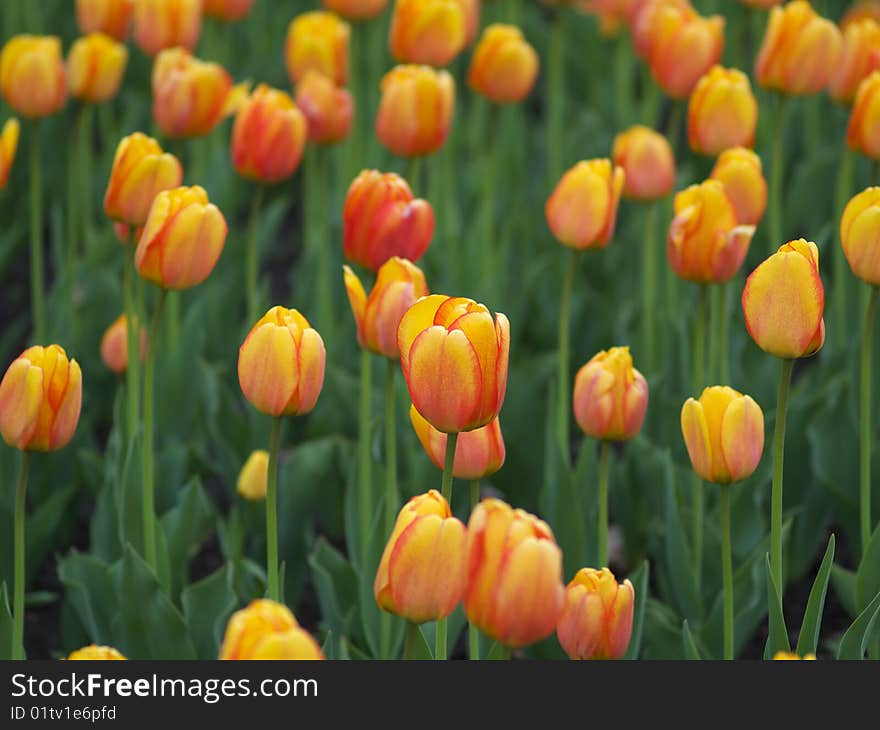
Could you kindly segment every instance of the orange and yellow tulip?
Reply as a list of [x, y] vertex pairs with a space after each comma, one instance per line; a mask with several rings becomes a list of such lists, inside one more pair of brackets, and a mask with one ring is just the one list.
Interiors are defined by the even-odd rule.
[[254, 0], [203, 0], [203, 12], [205, 16], [212, 17], [225, 22], [234, 22], [239, 21], [246, 17], [254, 4]]
[[401, 364], [413, 404], [422, 416], [437, 429], [446, 433], [470, 431], [488, 424], [498, 415], [504, 400], [507, 382], [509, 347], [509, 321], [503, 313], [497, 313], [494, 318], [485, 306], [467, 298], [438, 295], [426, 296], [416, 302], [401, 319], [398, 336]]
[[[504, 463], [506, 454], [499, 420], [496, 416], [488, 425], [459, 435], [456, 445], [453, 472], [455, 478], [469, 480], [481, 479], [491, 475], [498, 471]], [[410, 406], [410, 419], [417, 436], [431, 461], [438, 469], [443, 470], [448, 435], [438, 430], [420, 415], [415, 406]]]
[[462, 2], [458, 0], [397, 0], [394, 7], [389, 38], [391, 57], [402, 63], [430, 65], [436, 67], [448, 66], [463, 49], [466, 43], [466, 18]]
[[324, 660], [323, 652], [311, 635], [300, 626], [291, 611], [284, 605], [268, 599], [254, 599], [247, 607], [236, 612], [231, 616], [227, 624], [219, 656], [220, 660]]
[[135, 265], [140, 276], [165, 289], [179, 290], [193, 287], [204, 281], [212, 271], [223, 249], [228, 229], [224, 216], [216, 206], [209, 202], [206, 191], [200, 186], [176, 188], [158, 193], [153, 203], [135, 252]]
[[331, 79], [316, 71], [310, 70], [304, 74], [296, 87], [296, 103], [307, 119], [309, 140], [318, 144], [327, 144], [340, 141], [347, 137], [351, 129], [354, 113], [354, 100], [348, 90], [336, 86]]
[[65, 66], [61, 57], [61, 40], [56, 36], [16, 35], [7, 42], [0, 52], [0, 91], [7, 104], [21, 116], [27, 118], [41, 118], [55, 113], [63, 107], [67, 96], [67, 83]]
[[858, 88], [848, 124], [847, 135], [847, 142], [850, 148], [874, 160], [880, 159], [880, 92], [880, 71], [874, 71], [865, 79], [861, 82]]
[[266, 498], [267, 490], [269, 454], [266, 450], [259, 449], [252, 452], [243, 466], [238, 476], [236, 488], [237, 494], [248, 501], [260, 501]]
[[113, 647], [108, 646], [91, 644], [74, 651], [67, 658], [67, 660], [86, 660], [90, 661], [99, 660], [126, 660], [126, 657]]
[[604, 248], [610, 241], [615, 228], [618, 205], [625, 181], [625, 173], [622, 167], [613, 166], [609, 159], [595, 159], [578, 163], [564, 174], [545, 205], [545, 217], [552, 232], [559, 242], [570, 248], [579, 250]]
[[740, 225], [757, 225], [763, 216], [767, 205], [767, 183], [763, 175], [761, 159], [752, 150], [744, 148], [733, 148], [724, 151], [719, 157], [711, 173], [710, 178], [721, 182], [725, 193], [734, 209], [736, 221]]
[[681, 429], [690, 460], [696, 474], [703, 480], [724, 485], [746, 479], [755, 471], [761, 458], [764, 442], [764, 419], [762, 409], [751, 397], [726, 386], [713, 386], [704, 389], [698, 400], [689, 397], [681, 409]]
[[71, 47], [68, 57], [67, 70], [70, 95], [82, 101], [94, 103], [104, 102], [114, 97], [118, 92], [127, 63], [128, 55], [127, 46], [98, 31], [76, 40]]
[[782, 359], [807, 357], [818, 351], [824, 343], [825, 327], [823, 318], [824, 304], [824, 288], [818, 271], [818, 249], [815, 243], [800, 239], [784, 244], [753, 271], [746, 281], [742, 296], [742, 304], [747, 329], [751, 337], [762, 350]]
[[627, 578], [620, 585], [611, 571], [604, 567], [600, 570], [581, 568], [566, 588], [564, 609], [559, 619], [556, 631], [559, 643], [571, 660], [601, 660], [620, 659], [625, 655], [631, 638], [635, 595], [631, 582]]
[[486, 28], [474, 52], [469, 69], [467, 80], [470, 87], [494, 103], [514, 103], [522, 101], [529, 93], [534, 85], [538, 73], [539, 59], [535, 50], [525, 39], [520, 29], [513, 25], [493, 24]]
[[285, 46], [285, 58], [288, 74], [293, 84], [297, 84], [308, 70], [314, 70], [327, 76], [338, 86], [344, 86], [348, 80], [348, 75], [350, 26], [335, 14], [321, 11], [312, 11], [300, 15], [293, 19], [289, 25]]
[[672, 148], [665, 136], [645, 126], [636, 125], [618, 134], [613, 141], [612, 157], [614, 165], [624, 170], [624, 185], [622, 193], [624, 197], [640, 200], [652, 200], [664, 197], [673, 189], [675, 181], [675, 162]]
[[131, 25], [134, 0], [76, 0], [76, 19], [81, 32], [85, 34], [96, 32], [101, 32], [112, 37], [118, 41], [124, 41], [128, 35]]
[[322, 337], [297, 310], [274, 306], [251, 329], [239, 350], [238, 369], [239, 383], [245, 397], [258, 411], [274, 417], [305, 414], [314, 408], [323, 385], [326, 355]]
[[355, 178], [348, 190], [343, 211], [343, 253], [348, 260], [376, 273], [388, 259], [397, 256], [414, 262], [419, 260], [430, 244], [434, 233], [435, 219], [432, 206], [428, 201], [415, 198], [407, 182], [395, 173], [381, 173], [376, 170], [364, 170]]
[[871, 72], [880, 68], [880, 23], [869, 17], [842, 27], [842, 49], [839, 62], [833, 71], [829, 84], [829, 94], [837, 101], [844, 103], [852, 103], [859, 85]]
[[701, 283], [722, 283], [732, 278], [742, 265], [755, 230], [754, 225], [738, 225], [735, 210], [720, 181], [709, 179], [698, 185], [693, 185], [675, 195], [674, 203], [675, 216], [670, 226], [667, 247], [668, 260], [676, 275], [685, 280]]
[[324, 8], [350, 20], [368, 20], [380, 14], [387, 6], [389, 0], [322, 0], [322, 4]]
[[647, 61], [651, 55], [651, 47], [656, 35], [657, 23], [664, 8], [671, 6], [676, 10], [691, 16], [696, 14], [689, 0], [633, 0], [627, 10], [628, 22], [635, 52], [638, 57]]
[[233, 165], [240, 176], [264, 183], [274, 183], [286, 179], [295, 172], [301, 160], [307, 137], [308, 126], [305, 116], [289, 95], [261, 83], [239, 106], [233, 127], [231, 153]]
[[747, 75], [736, 69], [726, 69], [720, 66], [715, 66], [700, 79], [690, 97], [688, 108], [688, 137], [691, 148], [700, 153], [715, 156], [727, 149], [735, 147], [749, 147], [753, 146], [758, 116], [758, 106]]
[[816, 655], [812, 653], [806, 653], [803, 657], [793, 652], [778, 651], [773, 657], [773, 661], [782, 660], [816, 660]]
[[384, 76], [381, 83], [381, 97], [376, 120], [376, 132], [380, 142], [395, 154], [404, 157], [432, 154], [442, 147], [448, 135], [454, 110], [455, 98], [455, 83], [453, 77], [445, 70], [438, 71], [426, 66], [396, 66]]
[[[127, 339], [127, 320], [126, 315], [122, 314], [108, 327], [101, 339], [100, 350], [102, 360], [109, 370], [117, 374], [125, 373], [128, 364]], [[145, 357], [147, 346], [147, 334], [144, 328], [140, 331], [140, 356], [142, 361]]]
[[202, 0], [135, 0], [133, 37], [138, 46], [148, 55], [154, 56], [164, 49], [181, 46], [191, 51], [195, 48], [201, 32], [202, 16]]
[[374, 594], [377, 604], [383, 609], [416, 624], [444, 618], [452, 612], [462, 599], [466, 580], [466, 556], [467, 532], [464, 524], [454, 517], [447, 502], [439, 492], [431, 490], [426, 493], [412, 498], [400, 511], [380, 561], [374, 583]]
[[840, 232], [841, 242], [846, 259], [853, 273], [860, 279], [873, 286], [880, 286], [880, 241], [877, 236], [878, 224], [880, 220], [880, 187], [870, 187], [851, 199], [844, 210], [840, 224]]
[[548, 525], [533, 515], [496, 499], [484, 499], [472, 512], [468, 525], [467, 548], [467, 583], [464, 599], [465, 612], [470, 623], [505, 646], [513, 648], [529, 645], [545, 638], [553, 632], [564, 606], [565, 592], [562, 582], [562, 554]]
[[42, 452], [55, 451], [67, 445], [73, 436], [80, 416], [82, 393], [82, 374], [77, 360], [69, 360], [63, 348], [54, 344], [46, 347], [36, 346], [29, 347], [9, 366], [0, 384], [0, 433], [7, 445], [21, 450]]
[[828, 84], [841, 52], [842, 41], [840, 32], [834, 23], [816, 14], [809, 2], [805, 0], [794, 0], [783, 7], [774, 7], [771, 11], [767, 28], [755, 65], [755, 76], [761, 86], [789, 95], [813, 94], [820, 91]]
[[648, 385], [643, 375], [633, 367], [632, 358], [628, 347], [615, 347], [598, 353], [580, 368], [575, 378], [573, 397], [573, 408], [576, 421], [586, 435], [605, 441], [622, 441], [632, 439], [640, 432], [645, 416], [649, 396]]
[[880, 1], [876, 0], [855, 0], [849, 8], [843, 15], [839, 23], [841, 30], [845, 30], [850, 24], [859, 22], [865, 19], [872, 19], [880, 24]]
[[393, 256], [380, 267], [375, 284], [368, 297], [360, 280], [348, 266], [344, 266], [344, 281], [348, 297], [356, 324], [359, 344], [370, 351], [388, 358], [398, 359], [397, 331], [402, 317], [417, 300], [429, 293], [423, 272], [408, 260]]
[[8, 119], [5, 123], [0, 134], [0, 191], [6, 186], [16, 154], [20, 132], [20, 125], [17, 119], [13, 117]]
[[181, 164], [175, 156], [164, 152], [156, 140], [141, 133], [137, 132], [123, 138], [117, 147], [104, 201], [105, 213], [113, 220], [135, 227], [144, 226], [153, 201], [159, 192], [179, 186], [182, 180], [183, 172]]

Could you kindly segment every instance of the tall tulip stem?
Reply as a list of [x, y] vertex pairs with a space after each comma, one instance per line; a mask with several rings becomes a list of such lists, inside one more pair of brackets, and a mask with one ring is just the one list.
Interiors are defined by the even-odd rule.
[[608, 485], [610, 450], [610, 445], [608, 441], [602, 441], [600, 445], [599, 467], [597, 532], [598, 548], [598, 564], [599, 568], [607, 566], [608, 558], [607, 554], [608, 510]]
[[717, 347], [720, 364], [719, 371], [720, 383], [725, 384], [730, 381], [729, 346], [729, 286], [727, 281], [719, 285], [720, 291], [720, 320], [717, 335], [719, 339], [719, 346]]
[[278, 563], [277, 503], [277, 492], [278, 458], [280, 443], [282, 421], [280, 417], [274, 418], [270, 440], [269, 460], [267, 478], [266, 511], [267, 559], [268, 598], [277, 602], [281, 600]]
[[[846, 327], [848, 278], [849, 274], [849, 269], [842, 245], [834, 246], [832, 277], [832, 311], [835, 323], [834, 330], [835, 342], [845, 346], [848, 328]], [[835, 216], [834, 220], [839, 221], [850, 197], [853, 179], [854, 152], [844, 143], [841, 157], [836, 188], [835, 209]]]
[[246, 285], [247, 307], [247, 325], [251, 327], [258, 317], [259, 304], [258, 283], [259, 259], [259, 226], [264, 188], [261, 184], [257, 189], [253, 199], [246, 252]]
[[[457, 432], [447, 434], [447, 438], [441, 489], [442, 497], [451, 505], [452, 501], [453, 471], [458, 434]], [[445, 660], [447, 656], [447, 619], [443, 618], [437, 621], [435, 648], [435, 660]]]
[[25, 571], [25, 539], [26, 497], [27, 483], [30, 459], [30, 451], [23, 451], [16, 493], [14, 525], [14, 581], [12, 655], [12, 659], [24, 659], [23, 637], [24, 617]]
[[[707, 285], [700, 285], [694, 333], [693, 368], [692, 374], [694, 396], [698, 397], [704, 385], [704, 366], [707, 300]], [[696, 584], [699, 589], [701, 582], [702, 568], [703, 528], [703, 484], [699, 476], [695, 475], [692, 487], [692, 524], [693, 570]]]
[[786, 419], [788, 395], [794, 360], [786, 359], [781, 363], [773, 444], [773, 463], [771, 501], [771, 571], [781, 599], [784, 592], [782, 546], [783, 469]]
[[483, 184], [481, 214], [481, 221], [482, 228], [479, 242], [483, 252], [483, 264], [478, 279], [484, 287], [488, 284], [491, 288], [487, 301], [491, 301], [495, 298], [501, 274], [505, 269], [503, 265], [504, 250], [501, 241], [494, 236], [497, 164], [497, 146], [499, 106], [490, 102], [489, 117], [487, 127], [487, 136], [484, 146]]
[[[78, 139], [74, 144], [67, 146], [67, 206], [65, 220], [65, 242], [67, 250], [67, 267], [68, 275], [72, 276], [78, 253], [79, 224], [82, 219], [81, 202], [81, 190], [82, 161], [83, 153]], [[84, 109], [80, 105], [74, 112], [75, 117], [74, 126], [78, 133], [82, 123]]]
[[326, 331], [332, 331], [334, 325], [330, 257], [331, 251], [327, 215], [328, 208], [327, 169], [328, 159], [322, 146], [318, 145], [306, 151], [306, 169], [309, 210], [305, 218], [308, 228], [305, 235], [311, 238], [311, 253], [317, 255], [317, 280], [318, 318], [320, 326]]
[[546, 149], [548, 169], [551, 184], [555, 184], [562, 173], [562, 163], [564, 151], [563, 136], [564, 103], [565, 97], [564, 92], [565, 28], [566, 19], [562, 8], [556, 7], [552, 23], [548, 54], [547, 86], [545, 99], [547, 104], [547, 128]]
[[399, 501], [397, 479], [397, 460], [395, 394], [395, 377], [398, 366], [398, 361], [394, 359], [387, 359], [385, 394], [385, 421], [386, 463], [385, 524], [385, 534], [390, 535], [393, 528]]
[[779, 93], [773, 121], [772, 158], [769, 198], [768, 225], [769, 240], [768, 252], [773, 252], [782, 242], [782, 178], [784, 166], [783, 135], [783, 122], [785, 106], [785, 96]]
[[370, 352], [365, 348], [361, 349], [359, 422], [359, 464], [358, 497], [360, 524], [360, 570], [368, 569], [367, 562], [369, 549], [372, 512], [373, 508], [371, 483], [372, 471], [370, 423], [371, 419], [372, 359]]
[[[478, 628], [474, 624], [469, 624], [469, 637], [468, 641], [469, 651], [469, 660], [480, 660], [480, 633]], [[473, 479], [470, 485], [470, 498], [471, 514], [474, 511], [479, 501], [480, 487], [480, 479]]]
[[569, 368], [570, 348], [569, 344], [570, 326], [570, 306], [574, 278], [578, 261], [578, 251], [572, 251], [569, 256], [569, 260], [564, 276], [561, 297], [559, 321], [558, 375], [557, 420], [557, 432], [558, 442], [564, 458], [568, 461], [569, 455], [569, 394], [570, 386]]
[[42, 228], [43, 224], [42, 201], [41, 168], [40, 128], [38, 120], [31, 125], [30, 171], [30, 209], [31, 215], [30, 228], [31, 258], [30, 262], [31, 284], [31, 312], [33, 320], [33, 339], [38, 343], [44, 343], [46, 336], [45, 307], [45, 289], [43, 271], [43, 247]]
[[419, 635], [420, 629], [418, 625], [407, 620], [406, 624], [404, 644], [404, 653], [403, 658], [407, 660], [414, 660], [417, 658], [416, 653], [416, 648], [419, 642]]
[[872, 286], [865, 316], [861, 358], [860, 438], [861, 442], [860, 455], [860, 521], [862, 554], [864, 555], [871, 537], [873, 524], [871, 512], [871, 363], [872, 335], [878, 297], [880, 290], [877, 286]]
[[732, 559], [730, 525], [730, 485], [721, 485], [720, 512], [722, 545], [721, 550], [723, 581], [723, 657], [727, 661], [734, 659], [734, 605]]
[[645, 227], [643, 239], [643, 275], [642, 298], [642, 340], [643, 356], [647, 372], [653, 372], [655, 365], [655, 331], [657, 280], [656, 221], [656, 210], [659, 203], [649, 202], [645, 214]]
[[126, 380], [126, 444], [130, 444], [137, 431], [140, 414], [140, 389], [141, 385], [140, 366], [140, 322], [135, 291], [136, 280], [134, 270], [134, 252], [133, 233], [124, 252], [123, 290], [126, 320], [126, 339], [127, 363], [125, 376]]

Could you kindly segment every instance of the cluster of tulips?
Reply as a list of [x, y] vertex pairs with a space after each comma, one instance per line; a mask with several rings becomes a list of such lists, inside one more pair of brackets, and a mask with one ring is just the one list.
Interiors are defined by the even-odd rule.
[[[503, 656], [553, 635], [571, 659], [616, 659], [628, 654], [637, 597], [631, 580], [619, 581], [608, 568], [609, 477], [613, 446], [639, 435], [649, 407], [649, 382], [635, 366], [628, 345], [599, 351], [570, 378], [570, 308], [582, 250], [604, 250], [613, 240], [621, 196], [657, 210], [676, 185], [676, 139], [639, 124], [617, 134], [608, 158], [580, 161], [567, 171], [558, 170], [544, 210], [549, 231], [572, 254], [561, 287], [555, 435], [566, 460], [571, 450], [570, 412], [584, 435], [600, 442], [595, 536], [597, 567], [582, 567], [565, 585], [561, 550], [548, 523], [495, 497], [481, 498], [480, 482], [501, 469], [506, 455], [499, 417], [507, 389], [511, 322], [471, 298], [432, 293], [418, 263], [435, 237], [435, 204], [413, 194], [420, 186], [415, 162], [442, 149], [454, 121], [455, 79], [446, 68], [474, 43], [466, 84], [494, 105], [521, 103], [538, 79], [539, 57], [518, 26], [492, 23], [480, 35], [479, 0], [395, 0], [388, 41], [396, 65], [381, 80], [374, 133], [388, 151], [411, 162], [409, 178], [366, 168], [351, 182], [341, 211], [345, 285], [362, 354], [357, 510], [362, 553], [370, 546], [374, 501], [370, 439], [371, 363], [375, 355], [387, 360], [385, 466], [380, 531], [388, 538], [375, 575], [374, 598], [381, 610], [406, 620], [405, 657], [418, 654], [421, 623], [436, 622], [434, 659], [448, 657], [447, 619], [461, 603], [470, 626], [468, 657]], [[764, 452], [764, 413], [755, 399], [730, 386], [728, 283], [736, 280], [766, 212], [769, 255], [744, 281], [740, 301], [746, 329], [759, 348], [781, 362], [773, 448], [769, 613], [783, 611], [783, 463], [788, 391], [794, 362], [815, 354], [825, 343], [825, 298], [816, 243], [801, 238], [786, 242], [779, 208], [784, 100], [823, 91], [852, 108], [846, 143], [856, 152], [880, 160], [880, 7], [860, 5], [838, 26], [816, 14], [807, 1], [745, 3], [772, 9], [754, 68], [757, 84], [778, 94], [776, 133], [769, 184], [754, 146], [759, 109], [746, 72], [719, 65], [724, 45], [725, 18], [701, 16], [687, 0], [583, 0], [567, 4], [599, 17], [607, 33], [624, 28], [661, 92], [687, 108], [685, 136], [694, 154], [717, 158], [707, 179], [675, 193], [666, 246], [671, 273], [698, 288], [692, 347], [692, 393], [680, 410], [680, 429], [695, 476], [692, 511], [693, 571], [700, 581], [705, 482], [720, 485], [724, 658], [734, 658], [734, 607], [729, 486], [753, 475]], [[0, 52], [0, 93], [30, 129], [32, 341], [45, 342], [39, 119], [58, 113], [70, 95], [87, 109], [113, 98], [122, 86], [129, 36], [152, 61], [152, 117], [160, 135], [169, 141], [205, 137], [232, 116], [231, 165], [254, 186], [245, 270], [241, 273], [247, 331], [237, 356], [240, 391], [253, 409], [273, 419], [268, 449], [253, 452], [237, 478], [241, 497], [266, 503], [266, 594], [230, 617], [219, 658], [323, 659], [322, 648], [283, 603], [278, 534], [278, 464], [284, 418], [312, 412], [323, 389], [327, 353], [323, 338], [298, 309], [266, 305], [260, 283], [259, 225], [264, 187], [288, 181], [300, 166], [307, 145], [326, 146], [347, 138], [357, 117], [358, 87], [349, 85], [349, 21], [367, 21], [386, 10], [384, 0], [330, 0], [290, 21], [283, 57], [295, 94], [262, 83], [238, 82], [221, 65], [195, 57], [203, 13], [233, 23], [247, 17], [254, 0], [76, 0], [77, 21], [83, 33], [63, 61], [57, 37], [15, 36]], [[124, 310], [100, 341], [103, 362], [125, 379], [124, 437], [141, 440], [143, 560], [157, 572], [154, 448], [155, 365], [164, 306], [171, 294], [202, 285], [213, 271], [227, 243], [227, 219], [200, 184], [184, 185], [184, 165], [155, 139], [138, 130], [119, 140], [103, 199], [107, 225], [122, 245]], [[26, 485], [31, 453], [60, 450], [72, 439], [80, 416], [84, 375], [60, 344], [36, 344], [11, 362], [0, 384], [0, 432], [8, 445], [23, 452], [15, 512], [14, 651], [23, 656]], [[880, 187], [856, 194], [840, 212], [840, 256], [870, 288], [863, 347], [860, 515], [864, 550], [876, 525], [871, 510], [870, 337], [880, 278]], [[440, 485], [401, 504], [398, 481], [395, 384], [399, 369], [409, 391], [411, 424], [430, 461], [443, 473]], [[653, 313], [661, 302], [653, 214], [643, 235], [640, 352], [649, 375], [660, 357]], [[339, 283], [322, 242], [318, 272], [318, 323], [332, 322], [331, 288]], [[549, 61], [548, 131], [558, 135], [564, 99], [551, 91], [562, 72], [556, 53]], [[16, 157], [20, 123], [10, 118], [0, 139], [0, 187]], [[466, 525], [451, 508], [454, 479], [471, 483], [470, 515]], [[87, 646], [70, 659], [124, 659], [111, 647]], [[707, 338], [717, 353], [718, 370], [706, 374]], [[383, 615], [383, 654], [390, 652], [390, 617]], [[488, 213], [483, 245], [491, 246], [494, 212]], [[678, 283], [665, 287], [666, 305], [675, 306]], [[706, 323], [710, 297], [717, 327]], [[487, 653], [480, 636], [498, 647]]]

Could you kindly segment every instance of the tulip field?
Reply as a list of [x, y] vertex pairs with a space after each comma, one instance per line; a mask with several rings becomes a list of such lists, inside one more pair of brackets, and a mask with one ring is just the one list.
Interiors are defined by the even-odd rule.
[[877, 304], [880, 274], [880, 2], [825, 0], [5, 0], [0, 8], [0, 607], [0, 659], [880, 659], [880, 474]]

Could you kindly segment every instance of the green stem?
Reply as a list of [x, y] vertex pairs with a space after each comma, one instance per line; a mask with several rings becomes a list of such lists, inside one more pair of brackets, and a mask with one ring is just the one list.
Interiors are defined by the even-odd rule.
[[[707, 298], [707, 285], [702, 284], [699, 290], [694, 339], [693, 362], [693, 392], [695, 397], [699, 397], [704, 384], [704, 362]], [[702, 567], [703, 529], [703, 484], [699, 476], [695, 475], [692, 487], [692, 516], [693, 570], [697, 588], [701, 586]]]
[[[67, 154], [67, 207], [65, 219], [65, 242], [67, 250], [67, 265], [68, 275], [72, 274], [78, 253], [78, 225], [82, 215], [80, 195], [82, 185], [81, 178], [81, 144], [74, 144], [68, 145]], [[75, 117], [74, 128], [78, 131], [82, 123], [83, 107], [78, 105], [74, 113]]]
[[92, 137], [94, 110], [94, 105], [86, 104], [81, 109], [79, 114], [78, 143], [80, 158], [80, 176], [83, 187], [83, 194], [80, 203], [81, 207], [80, 232], [84, 242], [92, 241], [89, 235], [94, 221], [93, 196], [94, 190], [92, 184], [93, 180]]
[[[480, 634], [479, 629], [473, 624], [469, 624], [469, 638], [468, 642], [469, 650], [469, 660], [480, 660]], [[471, 515], [479, 502], [480, 486], [480, 479], [475, 479], [471, 481], [470, 490], [470, 497]]]
[[772, 252], [783, 243], [782, 218], [782, 178], [784, 161], [783, 156], [783, 121], [785, 105], [785, 96], [779, 93], [774, 116], [773, 129], [771, 173], [769, 195], [768, 228], [769, 241], [768, 252]]
[[25, 548], [26, 495], [29, 464], [31, 455], [29, 451], [23, 451], [16, 492], [14, 535], [14, 554], [15, 558], [14, 577], [12, 659], [24, 659], [24, 649], [23, 644], [25, 580]]
[[268, 596], [271, 600], [280, 601], [281, 595], [279, 579], [278, 558], [277, 505], [277, 490], [278, 458], [280, 443], [282, 421], [280, 417], [275, 417], [273, 423], [270, 444], [267, 480], [266, 511], [267, 557]]
[[420, 630], [418, 625], [412, 622], [406, 621], [404, 649], [404, 659], [409, 660], [413, 660], [417, 659], [416, 649], [420, 639], [419, 634]]
[[[846, 325], [848, 278], [849, 267], [841, 245], [834, 246], [832, 277], [832, 293], [833, 297], [832, 310], [835, 320], [834, 332], [835, 342], [839, 341], [841, 345], [845, 344], [848, 329]], [[854, 152], [844, 143], [840, 163], [836, 188], [835, 205], [835, 221], [839, 221], [848, 202], [851, 194], [853, 175]]]
[[861, 358], [861, 392], [860, 431], [861, 443], [860, 454], [861, 458], [860, 481], [860, 517], [862, 554], [864, 555], [871, 537], [873, 524], [871, 512], [871, 365], [872, 335], [877, 302], [880, 288], [873, 285], [865, 316]]
[[550, 184], [554, 186], [562, 173], [564, 149], [563, 134], [564, 104], [565, 98], [563, 90], [564, 82], [563, 78], [565, 50], [565, 18], [561, 8], [555, 8], [549, 43], [547, 69], [547, 87], [545, 99], [547, 106], [547, 133], [546, 146]]
[[720, 321], [718, 331], [718, 336], [720, 343], [718, 348], [720, 364], [720, 384], [727, 384], [730, 382], [729, 363], [729, 320], [730, 316], [729, 309], [729, 283], [725, 282], [720, 285]]
[[396, 419], [395, 406], [395, 377], [398, 365], [398, 361], [394, 359], [387, 359], [385, 398], [385, 415], [386, 465], [385, 534], [390, 535], [393, 528], [399, 501], [397, 479]]
[[483, 264], [477, 281], [485, 285], [491, 285], [490, 291], [486, 292], [488, 302], [494, 301], [504, 268], [502, 258], [503, 252], [499, 241], [494, 236], [495, 203], [497, 158], [497, 147], [496, 143], [499, 109], [497, 104], [490, 103], [489, 118], [487, 126], [487, 136], [484, 147], [483, 183], [481, 219], [482, 228], [479, 242], [483, 253]]
[[782, 540], [783, 474], [784, 447], [788, 395], [794, 361], [786, 359], [781, 364], [773, 444], [773, 463], [771, 505], [771, 563], [772, 575], [779, 590], [780, 600], [784, 592], [783, 573]]
[[645, 215], [645, 227], [643, 239], [643, 275], [642, 298], [642, 338], [643, 356], [646, 372], [653, 373], [655, 365], [655, 331], [656, 309], [657, 279], [657, 263], [656, 216], [657, 202], [650, 202], [647, 207]]
[[168, 313], [166, 317], [168, 321], [167, 332], [168, 349], [173, 351], [177, 349], [177, 345], [180, 341], [180, 301], [181, 293], [178, 291], [170, 291], [168, 294], [168, 304], [167, 302]]
[[33, 337], [36, 342], [44, 344], [46, 336], [45, 307], [45, 291], [43, 271], [43, 251], [42, 228], [43, 222], [41, 176], [40, 130], [39, 121], [35, 121], [31, 128], [30, 170], [31, 246], [31, 310], [34, 330]]
[[154, 490], [153, 427], [153, 394], [155, 357], [158, 346], [158, 332], [167, 291], [163, 288], [160, 293], [150, 330], [146, 358], [144, 382], [143, 413], [144, 430], [143, 445], [143, 462], [142, 466], [143, 480], [142, 488], [144, 543], [144, 559], [153, 571], [157, 573]]
[[599, 469], [597, 537], [598, 541], [598, 567], [606, 567], [608, 562], [607, 550], [608, 512], [608, 482], [610, 447], [610, 442], [602, 441], [600, 447]]
[[569, 361], [570, 357], [569, 334], [570, 304], [574, 278], [579, 258], [578, 251], [574, 250], [569, 254], [569, 261], [564, 276], [561, 297], [559, 323], [558, 373], [557, 378], [558, 397], [557, 402], [557, 438], [564, 459], [569, 460], [569, 425], [570, 421], [569, 412]]
[[730, 485], [721, 485], [721, 503], [720, 510], [722, 546], [723, 598], [724, 652], [723, 659], [728, 660], [734, 659], [734, 605], [732, 559], [730, 527]]
[[706, 372], [706, 382], [717, 381], [720, 366], [719, 364], [720, 344], [717, 339], [720, 337], [720, 320], [722, 316], [721, 309], [721, 286], [712, 286], [709, 290], [709, 326], [708, 330], [710, 342], [708, 349], [708, 366]]
[[371, 481], [372, 473], [370, 428], [371, 414], [372, 360], [370, 352], [365, 348], [361, 350], [360, 381], [359, 428], [359, 464], [358, 497], [360, 524], [360, 570], [366, 570], [371, 524], [372, 504]]
[[[447, 434], [447, 438], [441, 489], [442, 497], [452, 506], [453, 469], [457, 442], [459, 434], [455, 432]], [[447, 656], [447, 619], [442, 617], [437, 623], [436, 629], [435, 660], [445, 660]]]
[[130, 444], [137, 431], [140, 414], [140, 329], [136, 303], [134, 265], [134, 246], [130, 241], [124, 251], [124, 271], [123, 284], [126, 321], [126, 344], [127, 352], [126, 385], [126, 445]]
[[312, 248], [317, 249], [318, 301], [318, 320], [329, 341], [333, 341], [332, 330], [334, 326], [330, 258], [331, 250], [329, 238], [326, 234], [327, 230], [327, 177], [326, 173], [327, 159], [321, 146], [316, 146], [306, 153], [312, 157], [312, 164], [308, 167], [309, 177], [306, 182], [307, 187], [311, 187], [312, 194], [308, 196], [311, 203], [310, 215], [305, 216], [311, 230], [306, 233], [312, 237]]
[[684, 103], [674, 100], [670, 100], [670, 109], [667, 121], [666, 135], [673, 150], [674, 156], [677, 164], [681, 164], [681, 157], [682, 141], [685, 136], [682, 128], [685, 120], [683, 116], [685, 107]]
[[632, 117], [631, 112], [632, 98], [631, 100], [633, 65], [634, 57], [627, 34], [620, 32], [615, 42], [614, 76], [617, 107], [617, 129], [622, 129], [630, 123]]
[[258, 278], [259, 260], [259, 226], [264, 187], [259, 185], [254, 197], [251, 214], [246, 255], [247, 326], [252, 326], [257, 320], [259, 308]]

